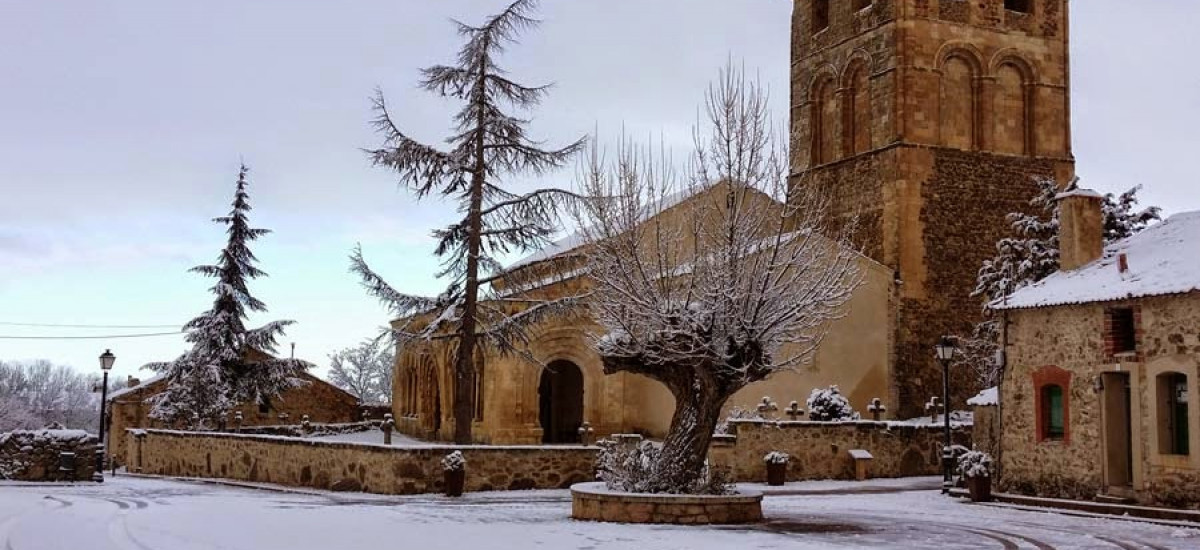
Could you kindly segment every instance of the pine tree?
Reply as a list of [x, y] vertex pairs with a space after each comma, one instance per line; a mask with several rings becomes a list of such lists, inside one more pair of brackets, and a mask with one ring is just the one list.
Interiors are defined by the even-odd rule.
[[458, 201], [463, 218], [434, 235], [439, 241], [435, 252], [445, 266], [439, 276], [450, 279], [446, 293], [435, 299], [398, 292], [367, 266], [359, 249], [352, 256], [352, 271], [359, 274], [368, 292], [390, 306], [393, 313], [404, 318], [434, 311], [435, 321], [421, 328], [410, 327], [394, 333], [401, 343], [417, 340], [450, 339], [455, 347], [454, 440], [459, 443], [471, 443], [474, 371], [480, 345], [492, 346], [502, 352], [516, 352], [525, 327], [567, 304], [563, 301], [522, 304], [518, 315], [496, 295], [492, 306], [481, 296], [491, 282], [503, 275], [497, 256], [516, 251], [528, 251], [545, 245], [556, 230], [556, 207], [574, 195], [559, 189], [542, 189], [519, 195], [502, 188], [502, 177], [514, 174], [541, 175], [566, 163], [585, 144], [583, 138], [560, 149], [545, 149], [527, 136], [528, 120], [507, 113], [506, 105], [525, 111], [537, 106], [548, 92], [549, 86], [527, 87], [510, 79], [498, 60], [520, 31], [534, 28], [540, 22], [532, 17], [537, 0], [518, 0], [480, 26], [455, 22], [464, 41], [454, 65], [437, 65], [423, 70], [422, 89], [464, 103], [454, 120], [456, 133], [447, 140], [449, 152], [415, 141], [402, 132], [391, 117], [382, 93], [376, 93], [374, 126], [385, 138], [384, 146], [369, 152], [375, 165], [390, 168], [399, 174], [400, 184], [422, 198], [432, 193]]
[[[978, 273], [977, 286], [972, 295], [985, 299], [985, 319], [976, 325], [971, 336], [960, 339], [960, 365], [977, 375], [977, 380], [983, 388], [999, 384], [998, 340], [1000, 333], [998, 323], [988, 312], [987, 305], [1031, 284], [1038, 282], [1059, 270], [1059, 211], [1057, 197], [1060, 193], [1078, 189], [1080, 180], [1076, 177], [1062, 189], [1051, 179], [1038, 180], [1039, 191], [1031, 201], [1035, 214], [1013, 213], [1009, 215], [1013, 236], [1002, 239], [996, 244], [997, 256], [985, 261]], [[1104, 244], [1108, 245], [1136, 234], [1161, 218], [1161, 209], [1157, 207], [1138, 208], [1138, 193], [1143, 187], [1138, 185], [1117, 196], [1111, 193], [1105, 194], [1102, 205]]]
[[198, 266], [189, 270], [217, 280], [210, 290], [215, 296], [212, 308], [184, 324], [185, 338], [193, 347], [174, 361], [149, 365], [166, 377], [166, 390], [155, 397], [151, 417], [173, 424], [184, 424], [197, 429], [210, 428], [220, 423], [226, 413], [239, 403], [263, 401], [303, 383], [299, 376], [308, 368], [304, 362], [292, 359], [274, 359], [267, 354], [274, 353], [278, 339], [293, 321], [275, 321], [253, 330], [245, 326], [248, 312], [267, 312], [266, 305], [249, 293], [247, 281], [268, 275], [254, 265], [257, 261], [248, 244], [271, 232], [266, 229], [251, 228], [247, 216], [251, 209], [247, 190], [247, 167], [241, 166], [231, 212], [212, 221], [227, 226], [227, 243], [214, 264]]

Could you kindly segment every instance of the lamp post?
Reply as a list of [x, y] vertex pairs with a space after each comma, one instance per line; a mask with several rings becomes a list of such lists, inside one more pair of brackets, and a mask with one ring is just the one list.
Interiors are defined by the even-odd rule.
[[96, 467], [93, 479], [98, 482], [103, 482], [103, 473], [105, 451], [106, 447], [105, 442], [105, 421], [107, 394], [107, 386], [108, 374], [112, 367], [115, 361], [115, 355], [110, 352], [112, 351], [107, 349], [104, 353], [99, 356], [100, 365], [103, 372], [103, 377], [101, 389], [102, 395], [100, 410], [99, 435], [99, 444], [96, 451]]
[[942, 401], [945, 408], [943, 415], [944, 423], [944, 443], [942, 456], [943, 466], [943, 481], [942, 494], [948, 494], [953, 483], [952, 476], [952, 464], [953, 458], [951, 436], [949, 396], [949, 368], [957, 349], [955, 342], [949, 336], [943, 336], [935, 347], [937, 359], [941, 362], [943, 369], [943, 397]]

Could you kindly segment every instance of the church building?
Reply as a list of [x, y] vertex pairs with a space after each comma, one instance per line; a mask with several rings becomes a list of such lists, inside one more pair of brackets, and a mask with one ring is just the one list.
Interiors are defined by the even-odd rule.
[[[872, 398], [881, 398], [891, 418], [920, 416], [930, 396], [941, 395], [941, 370], [932, 348], [942, 335], [967, 335], [981, 315], [983, 302], [971, 296], [978, 268], [1009, 229], [1007, 213], [1028, 210], [1039, 179], [1069, 182], [1075, 170], [1070, 145], [1068, 8], [1066, 0], [795, 0], [792, 26], [791, 109], [792, 185], [816, 187], [833, 202], [831, 216], [858, 222], [859, 267], [864, 279], [841, 319], [833, 321], [812, 366], [749, 386], [729, 403], [751, 409], [764, 395], [773, 398], [782, 411], [792, 399], [802, 403], [813, 388], [838, 384], [856, 408], [863, 411]], [[489, 444], [577, 442], [581, 425], [588, 422], [596, 436], [632, 432], [661, 437], [669, 425], [674, 400], [664, 386], [631, 373], [605, 376], [590, 341], [596, 327], [583, 314], [547, 323], [535, 333], [529, 351], [543, 366], [517, 358], [483, 357], [474, 386], [475, 438]], [[450, 350], [431, 346], [399, 350], [393, 407], [399, 430], [424, 438], [449, 440], [453, 432], [453, 359]], [[533, 270], [578, 248], [569, 238], [512, 267], [513, 272]], [[582, 274], [537, 290], [552, 296], [588, 282]], [[979, 389], [960, 383], [952, 391], [951, 406], [958, 408]], [[657, 215], [672, 217], [672, 208]]]

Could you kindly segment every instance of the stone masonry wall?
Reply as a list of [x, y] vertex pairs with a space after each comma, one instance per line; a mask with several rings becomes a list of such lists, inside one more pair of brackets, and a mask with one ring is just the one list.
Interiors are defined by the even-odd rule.
[[130, 470], [149, 474], [192, 477], [219, 478], [321, 489], [350, 490], [384, 494], [417, 494], [441, 491], [443, 487], [442, 457], [455, 450], [461, 450], [467, 461], [466, 491], [477, 491], [566, 488], [574, 483], [595, 480], [594, 469], [597, 450], [591, 447], [529, 447], [439, 446], [403, 447], [325, 442], [268, 436], [181, 432], [161, 430], [131, 430], [127, 435], [133, 459]]
[[[244, 403], [229, 413], [229, 426], [232, 430], [234, 413], [241, 411], [245, 427], [287, 424], [299, 425], [303, 416], [308, 415], [313, 424], [330, 424], [360, 421], [359, 405], [356, 398], [324, 381], [309, 375], [304, 375], [309, 384], [286, 391], [282, 396], [272, 399], [268, 410], [263, 413], [257, 403]], [[112, 401], [109, 434], [123, 434], [126, 429], [147, 428], [168, 428], [163, 424], [148, 417], [153, 405], [148, 400], [165, 389], [165, 382], [159, 380], [124, 394]], [[117, 457], [119, 463], [128, 464], [130, 460], [126, 452], [126, 441], [124, 437], [110, 437], [108, 443], [108, 455]]]
[[[718, 441], [713, 447], [711, 457], [714, 463], [730, 467], [738, 482], [763, 482], [767, 471], [762, 457], [773, 451], [781, 451], [790, 455], [787, 481], [826, 479], [854, 479], [854, 463], [849, 454], [849, 450], [864, 449], [874, 456], [869, 467], [869, 476], [873, 478], [890, 478], [941, 474], [940, 458], [944, 432], [940, 426], [933, 426], [867, 421], [837, 423], [735, 421], [736, 441], [730, 444]], [[957, 425], [953, 426], [952, 439], [955, 444], [971, 447], [971, 425]]]
[[[0, 479], [27, 481], [86, 481], [91, 479], [95, 469], [95, 452], [98, 441], [96, 437], [82, 430], [44, 430], [23, 430], [0, 434]], [[60, 455], [65, 452], [75, 454], [74, 469], [63, 470]]]
[[[1106, 491], [1103, 395], [1120, 388], [1097, 388], [1097, 379], [1105, 372], [1129, 373], [1131, 396], [1133, 482], [1131, 488], [1143, 504], [1200, 508], [1200, 429], [1200, 408], [1193, 399], [1189, 411], [1191, 455], [1171, 455], [1160, 452], [1160, 428], [1157, 375], [1171, 371], [1187, 375], [1190, 395], [1200, 393], [1200, 292], [1186, 295], [1154, 297], [1116, 303], [1074, 305], [1009, 312], [1008, 366], [1001, 390], [1003, 423], [1000, 489], [1034, 495], [1088, 500]], [[1038, 441], [1037, 381], [1053, 371], [1067, 401], [1066, 438]], [[1112, 357], [1104, 345], [1105, 309], [1113, 307], [1133, 307], [1139, 312], [1137, 352], [1127, 357]]]

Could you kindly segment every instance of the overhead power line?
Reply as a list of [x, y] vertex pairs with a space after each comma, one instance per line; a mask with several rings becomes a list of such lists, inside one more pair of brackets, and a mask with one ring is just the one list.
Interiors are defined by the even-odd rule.
[[0, 335], [0, 340], [84, 340], [141, 338], [168, 336], [180, 335], [185, 333], [179, 331], [173, 332], [133, 334], [107, 335], [79, 336], [16, 336]]
[[118, 329], [149, 329], [172, 328], [178, 328], [182, 325], [177, 324], [167, 325], [112, 325], [90, 324], [65, 324], [6, 322], [0, 321], [0, 325], [5, 326], [39, 327], [46, 328], [95, 328]]

